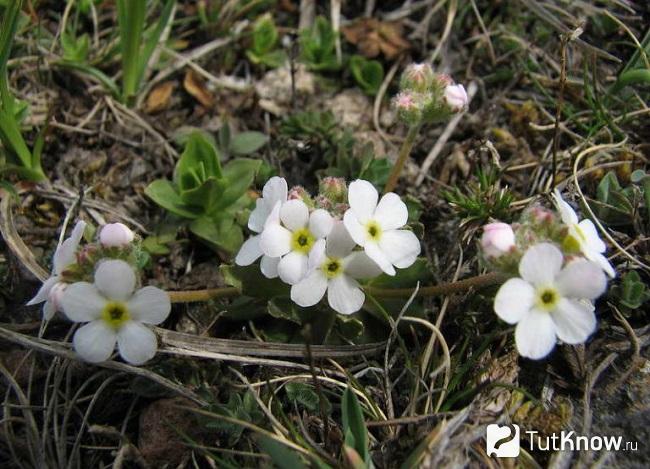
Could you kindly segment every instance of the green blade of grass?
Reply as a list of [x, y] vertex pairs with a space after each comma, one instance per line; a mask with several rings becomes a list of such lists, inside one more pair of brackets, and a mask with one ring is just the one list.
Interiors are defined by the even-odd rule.
[[132, 101], [137, 92], [138, 84], [138, 75], [140, 68], [140, 59], [139, 55], [141, 38], [144, 30], [144, 24], [146, 13], [146, 0], [117, 0], [116, 4], [117, 8], [120, 39], [120, 45], [122, 64], [122, 97], [125, 102]]

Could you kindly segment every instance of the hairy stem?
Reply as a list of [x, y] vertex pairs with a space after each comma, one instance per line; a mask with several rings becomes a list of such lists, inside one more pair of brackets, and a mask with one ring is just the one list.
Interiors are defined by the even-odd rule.
[[406, 161], [414, 144], [421, 127], [420, 123], [411, 126], [400, 150], [397, 161], [393, 167], [386, 184], [384, 188], [384, 193], [391, 192], [396, 186]]
[[[438, 285], [426, 286], [419, 289], [417, 296], [422, 297], [436, 296], [457, 293], [465, 291], [471, 288], [480, 288], [499, 283], [505, 279], [505, 275], [498, 273], [490, 273], [473, 277], [454, 282], [444, 283]], [[167, 291], [172, 303], [183, 303], [207, 301], [213, 299], [235, 297], [241, 294], [236, 287], [224, 287], [211, 289], [188, 291]], [[374, 287], [363, 287], [369, 293], [378, 298], [406, 298], [410, 297], [415, 288], [399, 288], [395, 289]]]

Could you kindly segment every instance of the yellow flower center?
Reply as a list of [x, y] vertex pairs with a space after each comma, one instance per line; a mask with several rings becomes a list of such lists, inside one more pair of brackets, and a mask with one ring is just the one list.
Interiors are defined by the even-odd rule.
[[291, 245], [292, 250], [306, 254], [310, 251], [315, 241], [315, 238], [311, 232], [306, 228], [302, 228], [293, 232], [292, 238]]
[[382, 230], [380, 226], [376, 221], [372, 220], [366, 224], [366, 228], [367, 234], [369, 239], [373, 241], [378, 241], [380, 238], [382, 234]]
[[584, 243], [586, 243], [587, 239], [584, 233], [580, 227], [576, 224], [571, 225], [569, 232], [562, 242], [562, 246], [565, 251], [570, 252], [580, 252]]
[[119, 329], [124, 323], [130, 320], [130, 315], [124, 303], [123, 302], [112, 302], [108, 302], [104, 307], [101, 314], [101, 318], [110, 326], [115, 329]]
[[541, 310], [549, 312], [555, 309], [560, 299], [560, 295], [556, 289], [551, 287], [542, 287], [537, 290], [537, 297], [536, 306]]
[[343, 270], [342, 264], [340, 260], [335, 258], [327, 258], [325, 262], [322, 264], [321, 269], [325, 274], [327, 278], [331, 279], [338, 276], [342, 274]]

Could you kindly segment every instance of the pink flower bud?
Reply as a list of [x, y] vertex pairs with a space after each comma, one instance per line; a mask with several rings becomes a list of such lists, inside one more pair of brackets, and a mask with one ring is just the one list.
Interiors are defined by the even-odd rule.
[[483, 234], [480, 242], [482, 250], [487, 257], [495, 258], [507, 253], [515, 246], [515, 236], [511, 226], [505, 223], [498, 222], [488, 224], [483, 227]]
[[458, 84], [456, 85], [450, 85], [445, 88], [443, 96], [446, 103], [450, 110], [454, 112], [460, 112], [466, 108], [468, 104], [468, 98], [467, 94], [463, 85]]
[[134, 238], [134, 233], [125, 225], [121, 223], [106, 224], [101, 230], [99, 235], [100, 243], [105, 247], [124, 247], [130, 244]]
[[417, 64], [410, 64], [404, 71], [401, 81], [401, 89], [406, 90], [411, 90], [419, 92], [424, 92], [428, 90], [432, 83], [434, 75], [432, 67], [428, 64], [422, 63]]
[[445, 89], [445, 88], [454, 84], [454, 82], [450, 75], [440, 73], [442, 74], [436, 74], [434, 79], [434, 83], [438, 89]]
[[48, 294], [48, 299], [54, 308], [55, 311], [62, 311], [61, 305], [61, 301], [65, 290], [68, 284], [63, 282], [58, 282], [53, 285]]
[[418, 122], [422, 117], [422, 104], [425, 95], [421, 93], [414, 93], [406, 91], [408, 92], [402, 92], [395, 96], [393, 100], [393, 104], [397, 112], [398, 118], [402, 121], [410, 125]]
[[324, 177], [319, 184], [319, 190], [322, 195], [329, 199], [334, 203], [345, 201], [347, 200], [347, 186], [344, 178], [332, 177]]

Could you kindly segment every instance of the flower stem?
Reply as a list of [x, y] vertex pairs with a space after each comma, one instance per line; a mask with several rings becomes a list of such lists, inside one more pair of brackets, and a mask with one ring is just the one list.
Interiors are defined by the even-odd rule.
[[[420, 288], [417, 295], [419, 297], [424, 297], [435, 296], [458, 293], [474, 288], [480, 288], [499, 283], [505, 279], [504, 275], [499, 273], [490, 273], [473, 277], [453, 282], [445, 283]], [[211, 289], [188, 291], [167, 291], [172, 303], [183, 303], [207, 301], [212, 299], [236, 297], [241, 294], [236, 287], [212, 288]], [[373, 287], [363, 287], [369, 293], [378, 298], [406, 298], [410, 297], [415, 288], [396, 288], [396, 289]]]
[[413, 124], [410, 128], [400, 150], [397, 161], [393, 167], [386, 184], [384, 188], [384, 193], [391, 192], [396, 186], [406, 161], [415, 142], [417, 136], [421, 127], [421, 124]]

